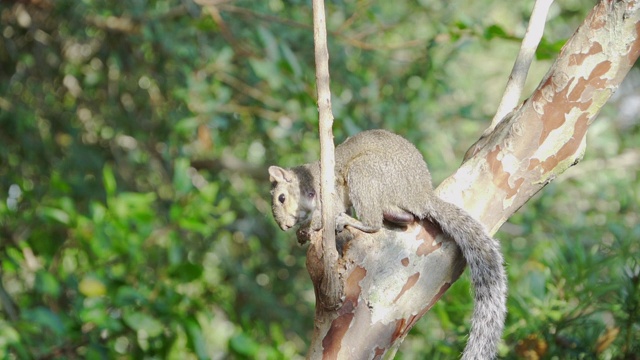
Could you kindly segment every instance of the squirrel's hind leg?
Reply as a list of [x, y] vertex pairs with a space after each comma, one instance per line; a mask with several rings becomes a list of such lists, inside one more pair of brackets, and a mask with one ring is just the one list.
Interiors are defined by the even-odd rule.
[[391, 223], [396, 226], [406, 226], [416, 221], [417, 219], [412, 213], [405, 211], [401, 209], [394, 210], [396, 211], [387, 210], [383, 211], [383, 217], [384, 221]]

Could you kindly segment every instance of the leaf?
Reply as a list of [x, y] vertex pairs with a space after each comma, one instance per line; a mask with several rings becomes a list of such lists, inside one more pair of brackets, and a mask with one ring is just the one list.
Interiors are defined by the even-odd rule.
[[103, 204], [97, 202], [93, 202], [91, 205], [91, 210], [92, 218], [93, 222], [98, 223], [102, 223], [105, 219], [105, 215], [106, 217], [107, 210]]
[[178, 279], [183, 282], [190, 282], [200, 278], [204, 270], [203, 266], [191, 263], [180, 263], [182, 264], [175, 265], [169, 268], [169, 274], [173, 277]]
[[1, 349], [8, 344], [12, 344], [16, 343], [20, 341], [20, 336], [18, 332], [11, 326], [11, 324], [3, 320], [0, 320], [0, 349]]
[[202, 234], [207, 236], [214, 230], [208, 224], [204, 223], [199, 219], [193, 219], [184, 217], [179, 219], [178, 223], [181, 229], [187, 230]]
[[209, 358], [209, 354], [207, 352], [206, 342], [202, 333], [202, 329], [198, 323], [195, 319], [190, 317], [190, 318], [185, 319], [183, 324], [186, 331], [189, 343], [191, 347], [196, 354], [199, 359], [203, 360]]
[[200, 188], [199, 190], [201, 198], [205, 201], [209, 203], [213, 203], [215, 201], [219, 191], [219, 187], [220, 187], [219, 183], [213, 182], [211, 182], [206, 185]]
[[40, 207], [40, 212], [44, 217], [61, 223], [67, 225], [70, 223], [70, 218], [69, 214], [64, 211], [60, 209], [49, 207], [42, 207], [41, 209]]
[[229, 341], [229, 347], [234, 353], [252, 358], [258, 353], [259, 349], [259, 344], [252, 339], [247, 336], [243, 333], [241, 333], [232, 337]]
[[[0, 354], [4, 354], [6, 356], [10, 347], [15, 349], [17, 347], [22, 356], [24, 349], [21, 344], [21, 339], [20, 335], [16, 329], [11, 326], [11, 324], [0, 319]], [[26, 353], [25, 356], [17, 358], [26, 358]]]
[[156, 198], [155, 193], [132, 193], [128, 192], [126, 193], [120, 193], [117, 197], [113, 198], [110, 204], [113, 212], [118, 219], [122, 219], [135, 220], [139, 223], [145, 220], [151, 220], [155, 215], [152, 205]]
[[177, 133], [187, 135], [189, 136], [193, 134], [201, 123], [201, 121], [196, 117], [187, 117], [189, 118], [184, 118], [180, 120], [174, 125], [174, 129]]
[[87, 276], [82, 279], [78, 285], [79, 291], [85, 296], [90, 298], [93, 297], [98, 297], [106, 295], [106, 286], [102, 282], [95, 278], [90, 276]]
[[302, 68], [299, 61], [295, 54], [286, 43], [282, 42], [280, 45], [281, 50], [287, 65], [295, 77], [299, 77], [302, 73]]
[[122, 286], [118, 288], [117, 293], [115, 299], [115, 303], [119, 306], [134, 305], [138, 305], [146, 302], [146, 297], [136, 289], [130, 286]]
[[43, 294], [50, 295], [56, 298], [60, 293], [60, 285], [55, 277], [51, 273], [44, 271], [37, 271], [35, 279], [35, 287], [37, 291]]
[[159, 335], [163, 332], [163, 326], [161, 322], [149, 315], [141, 312], [125, 312], [123, 319], [126, 324], [131, 328], [137, 331], [143, 331], [150, 337], [155, 337]]
[[275, 91], [280, 89], [284, 83], [284, 79], [278, 71], [273, 62], [264, 60], [260, 60], [255, 58], [250, 58], [248, 62], [255, 73], [258, 77], [267, 81], [271, 89]]
[[558, 41], [554, 42], [550, 42], [544, 37], [543, 37], [536, 51], [536, 60], [545, 60], [555, 58], [560, 51], [568, 39], [562, 39]]
[[509, 36], [504, 29], [501, 26], [494, 24], [485, 29], [484, 33], [484, 37], [486, 40], [490, 40], [496, 38], [510, 38], [510, 34]]
[[174, 172], [173, 183], [176, 190], [179, 194], [184, 194], [190, 191], [193, 187], [192, 181], [189, 175], [190, 161], [186, 158], [177, 158], [174, 163]]
[[116, 183], [115, 177], [112, 169], [109, 165], [105, 165], [103, 169], [103, 178], [104, 188], [108, 198], [114, 195], [116, 191], [117, 184]]
[[87, 298], [87, 300], [83, 302], [83, 307], [79, 311], [79, 317], [82, 322], [88, 324], [102, 328], [105, 328], [109, 326], [110, 320], [114, 320], [109, 315], [106, 309], [105, 298], [101, 297], [95, 297], [91, 298]]
[[460, 30], [465, 30], [470, 28], [471, 27], [468, 21], [464, 20], [458, 20], [453, 23], [453, 27], [454, 27]]
[[258, 34], [265, 48], [268, 59], [273, 62], [277, 61], [279, 59], [279, 55], [277, 50], [278, 48], [278, 43], [276, 39], [272, 33], [266, 28], [262, 26], [258, 26]]
[[51, 311], [52, 310], [42, 307], [36, 307], [38, 308], [23, 310], [22, 313], [22, 317], [27, 321], [33, 324], [42, 326], [47, 328], [51, 330], [57, 335], [62, 335], [65, 333], [65, 329], [61, 320], [59, 316]]

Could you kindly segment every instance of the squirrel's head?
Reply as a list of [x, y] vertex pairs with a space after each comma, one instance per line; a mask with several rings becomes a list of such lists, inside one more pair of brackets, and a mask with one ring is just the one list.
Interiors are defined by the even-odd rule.
[[274, 218], [282, 230], [286, 231], [294, 226], [307, 220], [316, 208], [316, 193], [310, 181], [301, 180], [300, 175], [292, 169], [286, 169], [276, 166], [270, 166], [268, 169], [272, 186], [271, 192], [272, 200], [272, 210]]

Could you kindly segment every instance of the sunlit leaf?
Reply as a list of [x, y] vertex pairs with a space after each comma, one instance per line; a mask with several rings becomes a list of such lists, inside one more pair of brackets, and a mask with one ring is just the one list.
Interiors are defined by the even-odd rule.
[[55, 208], [47, 207], [43, 207], [39, 209], [41, 213], [44, 217], [54, 220], [63, 224], [69, 224], [70, 221], [70, 217], [68, 213], [63, 210]]
[[1, 319], [0, 320], [0, 354], [8, 354], [10, 349], [16, 350], [23, 358], [27, 358], [28, 356], [27, 352], [21, 341], [22, 338], [16, 329], [9, 323]]
[[195, 353], [199, 359], [203, 360], [209, 358], [209, 354], [207, 352], [206, 341], [203, 335], [202, 330], [196, 320], [196, 319], [190, 317], [183, 320], [183, 325], [185, 328], [190, 345]]
[[51, 273], [44, 271], [37, 271], [35, 281], [35, 286], [38, 291], [44, 294], [50, 295], [56, 298], [60, 293], [60, 285], [58, 281]]
[[174, 163], [174, 171], [173, 184], [175, 188], [178, 193], [183, 194], [187, 192], [193, 188], [191, 177], [189, 173], [190, 164], [189, 159], [183, 158], [177, 158]]
[[105, 191], [107, 195], [108, 196], [112, 196], [115, 194], [116, 190], [116, 183], [115, 176], [111, 167], [107, 165], [105, 165], [103, 169], [103, 182]]
[[124, 313], [124, 320], [127, 325], [133, 329], [137, 331], [144, 331], [149, 337], [153, 337], [157, 336], [161, 334], [163, 330], [163, 324], [159, 321], [151, 316], [147, 314], [142, 312], [137, 312], [129, 311]]
[[260, 348], [259, 344], [249, 337], [243, 333], [241, 333], [232, 337], [229, 341], [229, 347], [233, 352], [244, 356], [253, 357], [259, 352]]
[[102, 296], [106, 294], [106, 286], [99, 280], [90, 276], [85, 277], [79, 282], [78, 287], [79, 291], [85, 296], [90, 297], [97, 297]]

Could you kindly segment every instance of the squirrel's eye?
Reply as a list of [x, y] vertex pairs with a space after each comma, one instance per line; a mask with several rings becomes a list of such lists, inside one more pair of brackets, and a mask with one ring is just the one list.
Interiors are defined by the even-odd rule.
[[285, 196], [284, 194], [280, 194], [278, 198], [278, 201], [282, 204], [284, 204], [285, 200]]
[[315, 197], [316, 193], [315, 195], [315, 191], [309, 191], [307, 195], [310, 199], [311, 198]]

